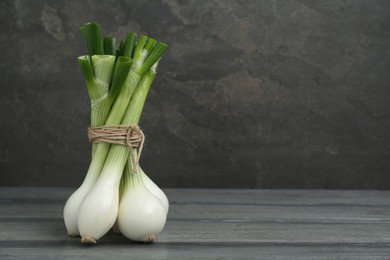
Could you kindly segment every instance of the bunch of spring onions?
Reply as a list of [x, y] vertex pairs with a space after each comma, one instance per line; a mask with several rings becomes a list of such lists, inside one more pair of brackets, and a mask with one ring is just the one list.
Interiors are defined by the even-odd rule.
[[[144, 172], [138, 164], [134, 172], [129, 147], [121, 145], [105, 143], [93, 143], [92, 148], [92, 159], [86, 176], [81, 186], [69, 197], [64, 208], [64, 220], [69, 236], [81, 236], [81, 243], [94, 243], [112, 228], [133, 241], [149, 243], [154, 241], [156, 237], [162, 230], [165, 224], [169, 206], [168, 200], [164, 193]], [[158, 64], [168, 45], [142, 35], [138, 36], [134, 33], [129, 32], [116, 49], [115, 37], [102, 37], [99, 24], [89, 23], [81, 26], [81, 33], [89, 55], [80, 56], [78, 60], [87, 88], [91, 103], [91, 127], [110, 125], [137, 125], [139, 121], [148, 92], [155, 77]], [[136, 149], [132, 152], [137, 153]]]

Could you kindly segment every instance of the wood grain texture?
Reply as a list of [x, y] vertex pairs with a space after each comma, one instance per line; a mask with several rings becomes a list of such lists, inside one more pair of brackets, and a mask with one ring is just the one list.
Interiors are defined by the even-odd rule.
[[304, 190], [192, 190], [166, 189], [171, 205], [166, 226], [155, 244], [149, 245], [133, 243], [121, 236], [110, 232], [100, 240], [98, 245], [92, 247], [81, 245], [78, 239], [67, 237], [62, 218], [62, 211], [64, 203], [73, 190], [61, 188], [0, 188], [0, 259], [130, 259], [322, 259], [390, 259], [390, 191], [338, 191]]

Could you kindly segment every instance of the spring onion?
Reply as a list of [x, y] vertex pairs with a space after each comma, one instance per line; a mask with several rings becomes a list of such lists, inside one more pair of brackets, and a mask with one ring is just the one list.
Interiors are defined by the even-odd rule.
[[[64, 221], [69, 235], [74, 236], [81, 235], [83, 243], [94, 243], [106, 233], [114, 224], [117, 219], [120, 224], [120, 231], [129, 238], [136, 241], [152, 242], [157, 234], [162, 231], [169, 208], [169, 202], [162, 190], [145, 174], [139, 166], [135, 167], [129, 158], [130, 152], [128, 147], [116, 144], [98, 143], [92, 146], [92, 159], [85, 178], [82, 184], [68, 199], [64, 208]], [[125, 125], [138, 124], [148, 92], [156, 74], [156, 68], [168, 45], [142, 35], [138, 37], [135, 33], [128, 33], [124, 40], [120, 41], [119, 49], [116, 49], [116, 39], [111, 37], [102, 37], [99, 24], [87, 23], [80, 28], [88, 54], [78, 58], [79, 63], [91, 101], [91, 127], [107, 125]], [[139, 206], [128, 204], [136, 198], [137, 190], [131, 183], [140, 182], [137, 180], [142, 180], [142, 186], [149, 195], [137, 203], [146, 207], [154, 201], [156, 210], [149, 224], [153, 226], [154, 221], [158, 222], [157, 228], [150, 230], [145, 225], [144, 230], [146, 235], [139, 235], [143, 232], [139, 231], [137, 236], [127, 230], [131, 225], [137, 225], [141, 229], [142, 224], [135, 221], [128, 225], [126, 219], [118, 217], [119, 204], [123, 212], [132, 212]], [[131, 172], [133, 168], [139, 169], [135, 172]]]
[[[86, 195], [81, 204], [78, 211], [78, 226], [83, 243], [94, 243], [104, 235], [114, 224], [118, 213], [119, 197], [119, 186], [122, 174], [130, 154], [128, 147], [120, 145], [112, 145], [107, 156], [106, 161], [99, 177], [91, 191]], [[156, 73], [155, 70], [157, 63], [144, 77], [132, 96], [131, 101], [121, 122], [124, 125], [138, 124], [147, 95]]]

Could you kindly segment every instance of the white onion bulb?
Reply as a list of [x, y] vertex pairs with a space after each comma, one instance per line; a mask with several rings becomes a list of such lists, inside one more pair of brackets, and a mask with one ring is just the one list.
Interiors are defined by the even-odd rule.
[[79, 231], [77, 222], [79, 206], [86, 195], [91, 189], [97, 178], [97, 177], [93, 176], [90, 174], [84, 181], [80, 187], [69, 197], [64, 207], [63, 215], [66, 228], [69, 236], [79, 236]]
[[141, 174], [132, 174], [120, 202], [118, 216], [118, 226], [121, 233], [131, 240], [139, 242], [150, 243], [154, 242], [156, 237], [162, 230], [166, 222], [166, 210], [159, 198], [156, 197], [145, 185]]
[[115, 169], [111, 168], [109, 171], [103, 169], [102, 173], [98, 180], [90, 192], [86, 195], [79, 208], [78, 217], [78, 228], [82, 238], [81, 243], [96, 243], [96, 240], [100, 239], [114, 224], [118, 213], [119, 195], [118, 187], [122, 170], [121, 168]]

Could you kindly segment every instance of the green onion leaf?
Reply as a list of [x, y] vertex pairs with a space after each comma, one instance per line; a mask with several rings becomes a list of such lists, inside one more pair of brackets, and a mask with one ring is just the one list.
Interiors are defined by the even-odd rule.
[[133, 53], [135, 45], [136, 36], [138, 36], [134, 33], [132, 32], [128, 32], [123, 47], [123, 51], [121, 56], [132, 57], [133, 57]]
[[116, 56], [116, 49], [115, 47], [116, 39], [112, 37], [104, 37], [103, 41], [104, 53], [107, 55], [111, 55]]
[[137, 64], [138, 66], [142, 64], [145, 58], [145, 54], [143, 51], [144, 47], [147, 42], [148, 38], [147, 36], [141, 35], [138, 40], [135, 50], [134, 49], [133, 60], [136, 62], [140, 62], [140, 64]]
[[80, 30], [82, 34], [83, 39], [88, 51], [89, 56], [95, 55], [99, 55], [104, 54], [103, 45], [103, 43], [101, 35], [100, 25], [96, 23], [87, 23], [82, 26], [81, 26]]
[[95, 94], [95, 91], [94, 91], [96, 83], [94, 77], [92, 65], [90, 60], [90, 56], [86, 55], [82, 56], [81, 56], [77, 59], [79, 64], [86, 83], [88, 92], [91, 99], [96, 98], [94, 94]]
[[139, 71], [139, 75], [144, 75], [163, 55], [168, 46], [164, 43], [160, 42], [159, 41], [148, 56], [146, 60], [143, 64], [143, 65]]
[[128, 57], [118, 57], [116, 64], [115, 70], [111, 87], [109, 92], [109, 96], [113, 98], [115, 98], [119, 93], [126, 79], [131, 68], [132, 63], [132, 59]]
[[93, 67], [95, 74], [95, 78], [97, 81], [97, 83], [105, 87], [105, 92], [107, 92], [108, 91], [112, 76], [112, 73], [114, 70], [115, 61], [116, 57], [111, 55], [93, 55], [91, 58]]
[[142, 78], [134, 92], [131, 98], [131, 100], [122, 119], [121, 124], [123, 125], [138, 124], [141, 116], [142, 112], [148, 93], [156, 74], [156, 70], [157, 64], [153, 64], [153, 69], [148, 70], [148, 71]]
[[123, 52], [125, 41], [126, 40], [121, 40], [120, 45], [118, 51], [118, 56], [123, 56]]
[[152, 38], [148, 38], [148, 40], [146, 44], [145, 45], [144, 49], [147, 50], [148, 53], [150, 53], [155, 45], [156, 41], [156, 40]]

